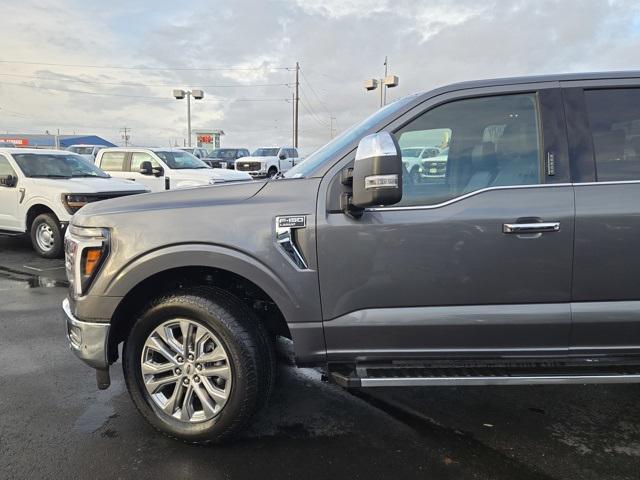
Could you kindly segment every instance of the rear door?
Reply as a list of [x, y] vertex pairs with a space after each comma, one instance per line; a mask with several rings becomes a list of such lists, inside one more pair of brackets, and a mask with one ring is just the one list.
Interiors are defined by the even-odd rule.
[[421, 177], [417, 184], [403, 183], [403, 199], [397, 206], [368, 209], [359, 220], [350, 218], [335, 207], [340, 190], [340, 170], [334, 170], [327, 186], [328, 208], [320, 200], [317, 225], [319, 273], [326, 343], [330, 360], [361, 358], [457, 354], [531, 354], [535, 352], [567, 352], [569, 339], [574, 209], [573, 187], [568, 183], [567, 151], [560, 89], [534, 89], [507, 94], [469, 91], [431, 100], [418, 112], [412, 112], [388, 127], [397, 137], [401, 148], [436, 147], [446, 154], [446, 173], [440, 177]]
[[619, 350], [623, 348], [640, 348], [640, 82], [624, 80], [616, 83], [587, 82], [583, 84], [567, 83], [564, 91], [576, 201], [575, 247], [572, 300], [573, 322], [571, 345], [575, 350]]

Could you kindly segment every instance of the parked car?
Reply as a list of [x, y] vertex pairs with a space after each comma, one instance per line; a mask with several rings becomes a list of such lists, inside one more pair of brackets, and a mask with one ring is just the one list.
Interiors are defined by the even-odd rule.
[[54, 258], [62, 255], [64, 231], [71, 217], [85, 204], [101, 200], [140, 193], [149, 191], [142, 186], [128, 181], [114, 179], [76, 154], [57, 150], [41, 150], [22, 148], [0, 148], [0, 235], [14, 235], [29, 234], [34, 250], [44, 258]]
[[211, 151], [208, 157], [202, 160], [213, 168], [222, 168], [235, 169], [235, 160], [245, 157], [248, 157], [250, 154], [249, 150], [244, 148], [219, 148]]
[[446, 174], [447, 161], [448, 157], [448, 146], [447, 148], [441, 149], [437, 155], [428, 157], [422, 159], [421, 168], [423, 177], [433, 179], [444, 178]]
[[280, 173], [286, 172], [301, 161], [296, 148], [283, 147], [277, 148], [259, 148], [253, 152], [250, 156], [239, 159], [235, 161], [235, 169], [239, 171], [244, 171], [249, 173], [252, 177], [257, 178], [273, 177]]
[[205, 148], [199, 147], [177, 147], [178, 150], [182, 150], [191, 154], [195, 156], [200, 159], [204, 159], [208, 156], [208, 152]]
[[65, 150], [75, 153], [92, 162], [94, 162], [98, 152], [102, 149], [107, 148], [103, 145], [96, 145], [79, 144], [70, 146]]
[[209, 185], [216, 183], [253, 179], [247, 173], [221, 169], [212, 169], [202, 161], [189, 153], [179, 149], [145, 148], [128, 148], [119, 147], [100, 150], [95, 164], [114, 177], [129, 179], [143, 184], [152, 191], [158, 191], [181, 188]]
[[439, 156], [441, 149], [437, 147], [406, 147], [401, 149], [402, 161], [407, 172], [410, 176], [411, 180], [415, 183], [419, 182], [418, 177], [424, 175], [423, 164], [424, 159]]
[[[274, 337], [290, 337], [298, 365], [323, 367], [329, 380], [346, 387], [466, 385], [566, 384], [640, 382], [640, 297], [638, 241], [640, 228], [640, 71], [488, 80], [453, 85], [394, 101], [336, 138], [278, 179], [117, 199], [88, 205], [74, 215], [67, 242], [67, 273], [74, 286], [64, 304], [70, 346], [75, 354], [97, 370], [100, 389], [109, 386], [109, 366], [117, 361], [121, 342], [125, 382], [138, 409], [155, 428], [188, 442], [222, 441], [238, 430], [267, 399], [275, 384]], [[446, 170], [440, 182], [404, 183], [401, 149], [420, 137], [433, 137], [432, 127], [451, 129]], [[101, 245], [91, 276], [80, 276], [87, 269], [86, 250]]]

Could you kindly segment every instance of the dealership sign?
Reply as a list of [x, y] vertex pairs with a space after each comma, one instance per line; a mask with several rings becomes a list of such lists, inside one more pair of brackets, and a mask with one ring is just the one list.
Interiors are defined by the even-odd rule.
[[29, 144], [29, 140], [26, 138], [0, 138], [0, 141], [5, 142], [11, 143], [17, 146], [26, 146]]

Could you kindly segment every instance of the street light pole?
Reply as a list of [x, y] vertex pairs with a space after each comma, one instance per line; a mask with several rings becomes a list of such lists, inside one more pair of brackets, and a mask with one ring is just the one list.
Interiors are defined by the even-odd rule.
[[380, 107], [386, 106], [386, 88], [392, 88], [398, 86], [399, 80], [398, 76], [394, 75], [388, 75], [387, 57], [385, 57], [385, 76], [380, 79], [370, 79], [365, 81], [364, 84], [365, 89], [369, 91], [374, 90], [377, 88], [380, 88]]
[[191, 90], [193, 91], [178, 89], [173, 89], [173, 97], [179, 100], [186, 98], [187, 100], [187, 113], [188, 135], [188, 146], [191, 147], [191, 97], [193, 96], [194, 99], [199, 100], [204, 98], [204, 90]]

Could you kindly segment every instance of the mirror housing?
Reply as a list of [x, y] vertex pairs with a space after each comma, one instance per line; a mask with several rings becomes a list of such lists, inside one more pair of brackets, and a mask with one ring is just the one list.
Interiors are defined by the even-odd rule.
[[13, 175], [9, 174], [8, 175], [0, 176], [0, 186], [8, 187], [11, 188], [11, 187], [15, 187], [17, 183], [17, 179], [18, 178]]
[[154, 173], [151, 161], [146, 160], [148, 161], [145, 161], [141, 162], [140, 167], [139, 173], [143, 174], [144, 175], [151, 175]]
[[286, 152], [285, 154], [282, 150], [281, 152], [279, 152], [278, 158], [281, 160], [285, 160], [287, 157]]
[[394, 135], [388, 132], [379, 132], [362, 138], [357, 149], [352, 176], [352, 205], [357, 208], [376, 206], [392, 205], [399, 202], [402, 197], [402, 183], [403, 167], [401, 153], [399, 145]]
[[164, 171], [163, 167], [159, 166], [155, 166], [157, 167], [152, 167], [152, 172], [154, 176], [159, 177], [164, 175]]

